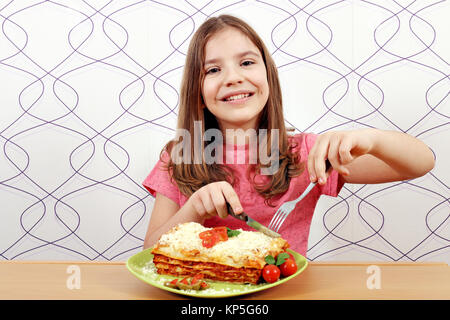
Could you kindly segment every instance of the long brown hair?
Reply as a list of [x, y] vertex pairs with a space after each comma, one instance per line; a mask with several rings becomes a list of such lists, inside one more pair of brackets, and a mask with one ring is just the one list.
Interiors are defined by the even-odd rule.
[[[268, 101], [261, 112], [257, 129], [267, 129], [267, 146], [271, 146], [271, 129], [278, 129], [279, 164], [278, 170], [261, 184], [255, 183], [255, 178], [260, 172], [262, 166], [259, 160], [256, 164], [250, 165], [247, 177], [254, 186], [256, 191], [266, 199], [266, 204], [271, 205], [270, 201], [273, 197], [283, 194], [289, 187], [291, 177], [298, 175], [303, 171], [304, 167], [300, 162], [297, 153], [293, 152], [294, 147], [288, 138], [284, 122], [282, 104], [282, 95], [276, 66], [269, 52], [256, 32], [246, 23], [240, 19], [229, 15], [223, 15], [209, 19], [202, 24], [192, 37], [187, 53], [180, 93], [180, 99], [177, 128], [187, 130], [194, 138], [194, 121], [202, 121], [202, 138], [204, 132], [209, 129], [219, 129], [218, 122], [204, 105], [202, 94], [202, 86], [205, 75], [204, 70], [205, 45], [212, 36], [223, 29], [230, 27], [235, 28], [248, 37], [255, 45], [259, 49], [266, 67], [269, 90]], [[170, 159], [167, 164], [171, 177], [177, 184], [181, 192], [187, 196], [191, 195], [198, 189], [207, 184], [218, 181], [227, 181], [233, 185], [238, 181], [231, 168], [225, 165], [216, 163], [207, 165], [203, 156], [203, 162], [199, 164], [191, 164], [181, 163], [177, 164]], [[166, 145], [161, 154], [166, 151], [170, 154], [178, 140], [172, 140]], [[194, 144], [191, 142], [190, 159], [194, 159]], [[203, 142], [203, 148], [207, 144]]]

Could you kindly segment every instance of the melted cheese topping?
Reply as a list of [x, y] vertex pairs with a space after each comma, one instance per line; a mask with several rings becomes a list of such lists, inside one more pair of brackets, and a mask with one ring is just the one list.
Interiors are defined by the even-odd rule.
[[272, 238], [259, 232], [255, 232], [240, 230], [240, 234], [230, 238], [226, 241], [219, 242], [210, 248], [203, 247], [202, 241], [199, 237], [199, 233], [213, 228], [206, 228], [200, 224], [193, 222], [188, 222], [177, 226], [162, 236], [155, 247], [152, 252], [162, 254], [177, 259], [194, 261], [213, 262], [228, 265], [235, 267], [246, 267], [261, 268], [265, 265], [264, 256], [270, 255], [275, 256], [289, 246], [283, 238]]

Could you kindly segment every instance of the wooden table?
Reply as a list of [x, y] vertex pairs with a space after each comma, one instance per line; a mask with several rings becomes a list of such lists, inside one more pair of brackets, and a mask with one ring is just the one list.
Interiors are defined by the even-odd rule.
[[[450, 299], [450, 267], [444, 263], [388, 263], [384, 262], [358, 263], [350, 263], [310, 262], [305, 271], [295, 278], [274, 288], [251, 294], [237, 297], [241, 299], [274, 300], [279, 299], [291, 300], [306, 299], [410, 299]], [[134, 277], [127, 269], [124, 262], [50, 262], [0, 261], [0, 299], [148, 299], [158, 300], [187, 299], [187, 297], [171, 293], [151, 286]], [[372, 290], [367, 287], [368, 278], [375, 275], [368, 266], [377, 265], [380, 277], [378, 290], [375, 282], [368, 281], [376, 286]], [[70, 281], [69, 277], [73, 276], [79, 270], [80, 288], [76, 288], [77, 283]], [[74, 289], [69, 289], [67, 283], [69, 279], [69, 285]]]

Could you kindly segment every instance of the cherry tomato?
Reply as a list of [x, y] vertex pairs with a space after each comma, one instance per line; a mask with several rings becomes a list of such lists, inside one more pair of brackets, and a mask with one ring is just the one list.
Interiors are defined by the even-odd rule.
[[220, 226], [222, 227], [216, 227], [212, 230], [219, 236], [219, 241], [227, 241], [228, 239], [227, 228], [224, 226]]
[[208, 230], [199, 233], [199, 238], [202, 239], [202, 243], [203, 247], [210, 248], [214, 246], [216, 244], [221, 241], [227, 241], [228, 239], [227, 228], [225, 227], [215, 227], [215, 228]]
[[206, 248], [210, 248], [214, 246], [216, 243], [215, 239], [212, 237], [208, 237], [210, 238], [206, 238], [202, 240], [202, 246]]
[[200, 273], [199, 273], [195, 275], [191, 281], [191, 285], [195, 285], [199, 280], [204, 278], [204, 275]]
[[297, 266], [295, 262], [295, 260], [289, 258], [287, 259], [286, 259], [284, 263], [280, 265], [280, 270], [282, 275], [285, 276], [289, 276], [293, 274], [297, 271]]
[[211, 230], [207, 230], [200, 233], [199, 234], [199, 238], [203, 240], [204, 239], [210, 238], [213, 235], [214, 231], [212, 228]]
[[264, 280], [269, 283], [272, 283], [278, 280], [280, 276], [280, 270], [277, 266], [273, 265], [267, 265], [263, 268], [263, 272], [262, 270]]
[[177, 288], [178, 280], [179, 279], [175, 279], [169, 282], [165, 283], [166, 286], [173, 288]]
[[287, 253], [291, 259], [295, 261], [295, 259], [292, 253], [287, 251], [283, 252], [286, 253]]
[[214, 232], [213, 231], [209, 237], [205, 237], [202, 241], [202, 243], [203, 247], [207, 248], [211, 248], [212, 247], [220, 241], [219, 236], [217, 233]]

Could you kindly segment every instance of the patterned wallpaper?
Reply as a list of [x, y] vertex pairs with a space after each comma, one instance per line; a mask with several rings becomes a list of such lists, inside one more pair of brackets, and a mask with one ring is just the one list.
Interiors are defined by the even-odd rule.
[[272, 53], [280, 72], [287, 125], [295, 128], [296, 132], [320, 132], [354, 128], [375, 127], [406, 132], [423, 140], [431, 147], [436, 157], [436, 167], [424, 177], [408, 181], [376, 185], [346, 185], [337, 198], [322, 197], [316, 210], [311, 229], [308, 254], [310, 260], [441, 261], [450, 262], [450, 168], [450, 132], [449, 1], [425, 0], [321, 1], [227, 1], [200, 0], [186, 1], [42, 1], [0, 0], [0, 204], [0, 260], [124, 260], [141, 250], [154, 199], [142, 188], [141, 183], [154, 165], [163, 144], [174, 135], [179, 95], [179, 87], [186, 50], [194, 30], [209, 16], [227, 13], [243, 18], [257, 30]]

